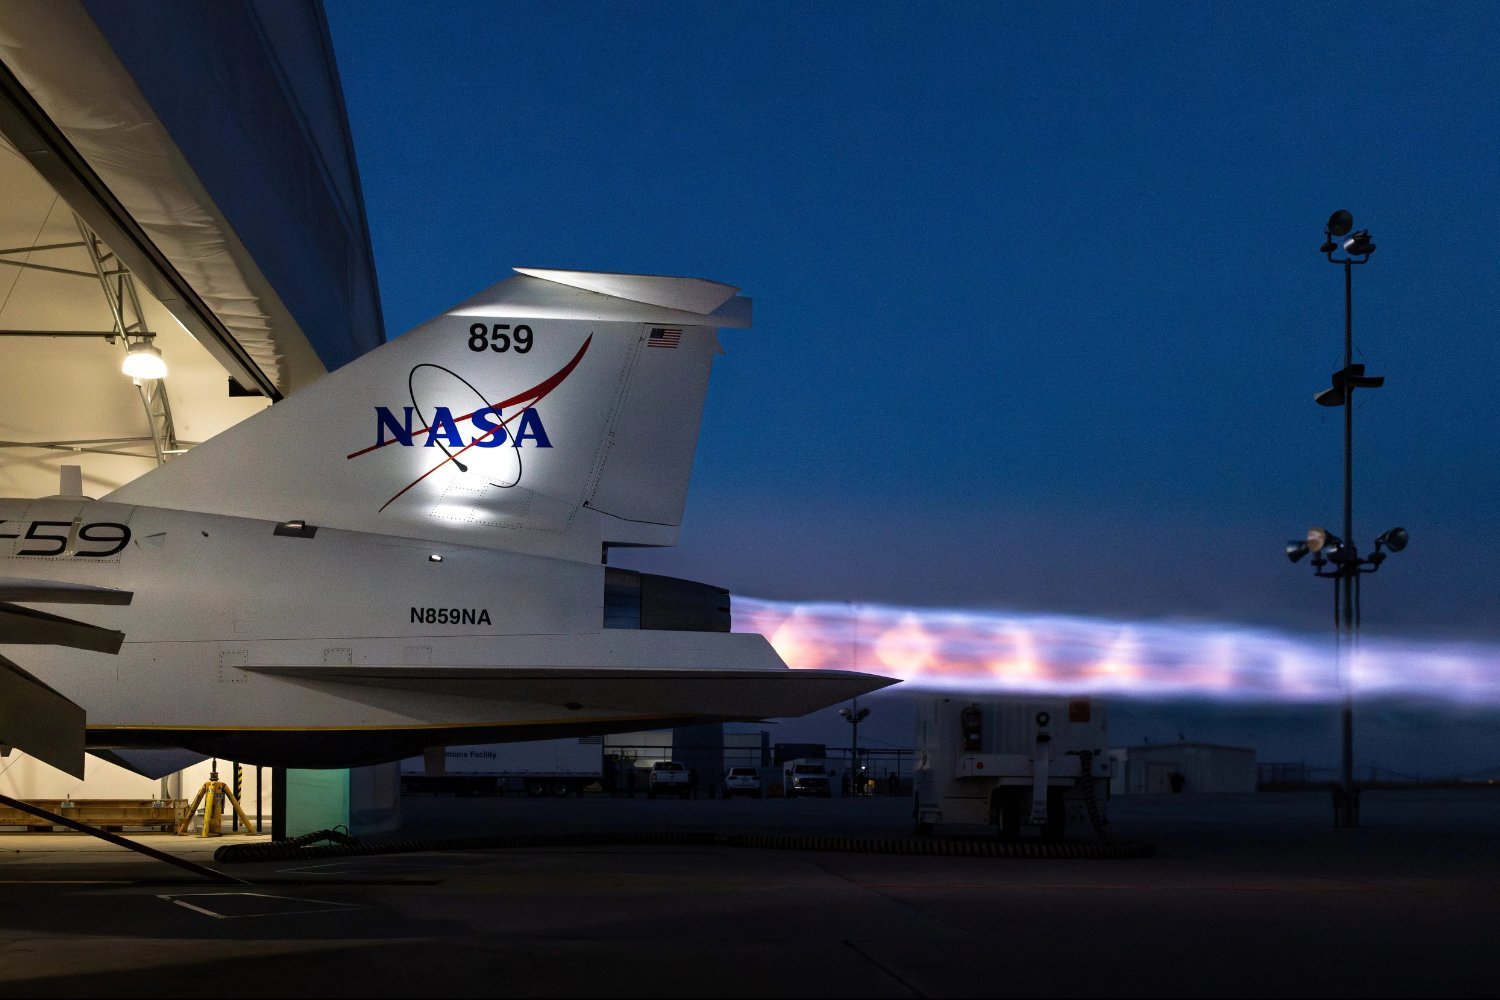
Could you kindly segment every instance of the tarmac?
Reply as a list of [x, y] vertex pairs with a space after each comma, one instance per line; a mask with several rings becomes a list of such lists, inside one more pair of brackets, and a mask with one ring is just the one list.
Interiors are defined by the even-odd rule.
[[[0, 834], [0, 996], [466, 996], [837, 997], [1092, 996], [1473, 996], [1495, 994], [1494, 923], [1500, 911], [1500, 789], [1365, 792], [1361, 827], [1335, 830], [1326, 793], [1117, 797], [1109, 806], [1112, 836], [1154, 843], [1155, 856], [1137, 860], [1020, 860], [694, 846], [573, 847], [418, 853], [215, 866], [256, 884], [232, 887], [196, 881], [176, 868], [73, 834]], [[879, 838], [909, 834], [909, 800], [902, 798], [807, 800], [648, 800], [589, 796], [566, 800], [407, 798], [402, 835], [616, 832], [811, 833]], [[206, 865], [218, 845], [266, 838], [134, 837]]]

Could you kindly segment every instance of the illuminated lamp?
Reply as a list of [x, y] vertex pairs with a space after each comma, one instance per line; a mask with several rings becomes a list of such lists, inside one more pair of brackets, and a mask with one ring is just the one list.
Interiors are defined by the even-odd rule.
[[1314, 526], [1307, 531], [1305, 544], [1310, 552], [1317, 553], [1332, 542], [1336, 544], [1340, 542], [1338, 538], [1330, 534], [1326, 529]]
[[167, 377], [168, 369], [159, 350], [151, 343], [144, 341], [138, 341], [129, 347], [121, 368], [122, 373], [134, 379], [161, 379]]

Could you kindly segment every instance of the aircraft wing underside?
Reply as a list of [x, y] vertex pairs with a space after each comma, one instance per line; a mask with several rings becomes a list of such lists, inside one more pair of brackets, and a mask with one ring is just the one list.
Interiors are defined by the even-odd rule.
[[544, 704], [586, 714], [597, 711], [750, 719], [797, 716], [895, 683], [890, 679], [848, 671], [776, 669], [641, 669], [560, 667], [320, 666], [251, 666], [246, 672], [270, 675], [301, 683], [340, 686], [357, 698], [356, 690], [380, 691], [433, 700], [457, 696], [467, 701]]
[[421, 753], [427, 747], [595, 735], [723, 721], [746, 721], [798, 715], [895, 683], [885, 678], [838, 670], [731, 669], [526, 668], [402, 666], [319, 666], [248, 666], [245, 671], [287, 681], [320, 700], [337, 699], [349, 712], [344, 725], [88, 726], [88, 749], [178, 748], [246, 763], [291, 767], [346, 767], [378, 763]]

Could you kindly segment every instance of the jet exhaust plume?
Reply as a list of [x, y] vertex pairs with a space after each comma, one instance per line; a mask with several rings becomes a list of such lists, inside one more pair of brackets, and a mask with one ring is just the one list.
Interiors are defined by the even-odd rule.
[[[734, 630], [763, 633], [786, 662], [794, 668], [843, 668], [891, 676], [921, 688], [1122, 695], [1138, 697], [1197, 697], [1228, 701], [1326, 702], [1343, 696], [1334, 638], [1245, 625], [1118, 620], [1071, 615], [919, 608], [828, 602], [781, 602], [734, 596]], [[1426, 641], [1366, 635], [1349, 663], [1353, 691], [1358, 695], [1415, 696], [1465, 704], [1500, 704], [1500, 645], [1454, 641]]]

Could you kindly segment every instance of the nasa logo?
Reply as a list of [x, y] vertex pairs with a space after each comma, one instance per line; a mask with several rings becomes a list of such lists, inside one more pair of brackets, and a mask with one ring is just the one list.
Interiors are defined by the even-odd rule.
[[[459, 474], [477, 476], [498, 489], [508, 489], [522, 482], [523, 446], [529, 442], [534, 449], [553, 449], [553, 444], [537, 406], [579, 366], [593, 341], [590, 333], [568, 363], [545, 380], [496, 402], [452, 369], [433, 362], [417, 363], [408, 372], [407, 386], [410, 405], [399, 408], [375, 405], [376, 442], [345, 455], [346, 460], [355, 460], [395, 445], [401, 448], [436, 448], [443, 454], [432, 466], [396, 491], [380, 507], [381, 512], [440, 469], [450, 465]], [[466, 390], [474, 399], [466, 406], [429, 405], [433, 399], [462, 399]], [[531, 350], [529, 337], [517, 341], [513, 336], [504, 349], [524, 354]]]
[[[405, 447], [415, 447], [417, 435], [425, 435], [421, 447], [445, 446], [458, 449], [499, 447], [509, 439], [513, 448], [519, 448], [528, 441], [538, 448], [552, 448], [551, 443], [539, 413], [534, 407], [526, 407], [520, 412], [513, 435], [508, 429], [500, 407], [486, 407], [455, 418], [447, 406], [434, 406], [431, 422], [424, 428], [413, 430], [414, 407], [406, 406], [399, 421], [390, 408], [376, 405], [377, 435], [377, 448], [393, 443]], [[459, 422], [470, 422], [476, 434], [466, 442], [458, 429]]]

